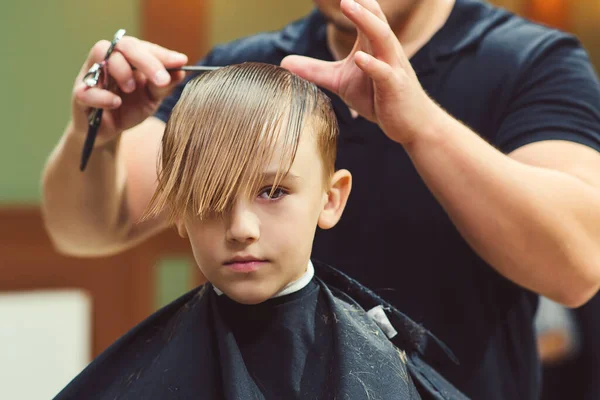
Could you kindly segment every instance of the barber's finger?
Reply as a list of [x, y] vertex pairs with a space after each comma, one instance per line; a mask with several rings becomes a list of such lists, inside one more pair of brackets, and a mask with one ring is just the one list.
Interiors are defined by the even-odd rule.
[[172, 80], [172, 84], [175, 85], [179, 84], [180, 83], [185, 80], [186, 76], [186, 72], [184, 71], [172, 71], [171, 74]]
[[118, 52], [114, 52], [111, 56], [108, 65], [108, 69], [109, 75], [113, 77], [117, 84], [124, 93], [132, 93], [136, 88], [136, 82], [133, 75], [133, 70], [123, 55]]
[[[175, 68], [180, 67], [186, 64], [188, 60], [187, 56], [185, 54], [170, 50], [156, 44], [148, 42], [143, 42], [149, 52], [156, 56], [166, 68]], [[170, 74], [171, 80], [169, 86], [158, 86], [151, 80], [147, 81], [147, 87], [152, 98], [156, 100], [160, 100], [170, 94], [173, 89], [187, 77], [185, 71], [171, 71]]]
[[82, 108], [95, 108], [114, 109], [119, 107], [122, 102], [121, 98], [117, 95], [107, 90], [96, 88], [85, 88], [78, 85], [74, 91], [74, 95], [77, 105]]
[[395, 88], [397, 85], [395, 79], [395, 72], [390, 65], [376, 58], [371, 55], [361, 51], [359, 51], [354, 56], [354, 60], [357, 66], [371, 78], [377, 87], [384, 89], [381, 93], [396, 93], [399, 91]]
[[378, 1], [379, 0], [355, 0], [357, 1], [364, 7], [375, 15], [380, 19], [385, 22], [388, 23], [387, 19]]
[[339, 68], [340, 62], [328, 62], [308, 57], [295, 55], [291, 55], [284, 58], [281, 63], [281, 67], [285, 68], [303, 78], [312, 82], [318, 86], [322, 87], [335, 93], [338, 91], [338, 83], [336, 80], [336, 70]]
[[151, 82], [160, 87], [166, 86], [170, 83], [171, 78], [164, 65], [139, 39], [125, 35], [118, 43], [116, 47], [118, 50], [132, 66], [139, 70], [147, 76]]
[[[342, 0], [341, 7], [343, 12], [355, 25], [358, 31], [364, 34], [369, 43], [373, 55], [390, 63], [397, 62], [398, 56], [399, 44], [397, 38], [386, 21], [381, 19], [371, 11], [355, 0]], [[368, 3], [368, 0], [358, 0], [362, 2]], [[380, 10], [379, 6], [376, 7]]]
[[106, 40], [100, 40], [93, 45], [89, 52], [88, 57], [84, 64], [82, 66], [80, 72], [80, 79], [86, 74], [93, 64], [99, 62], [103, 60], [108, 49], [110, 45], [110, 42]]
[[154, 43], [147, 42], [143, 42], [150, 52], [167, 68], [173, 68], [180, 67], [184, 65], [188, 62], [188, 57], [184, 54], [176, 51], [170, 50]]
[[140, 71], [134, 70], [133, 73], [134, 78], [136, 82], [136, 84], [138, 88], [142, 88], [146, 86], [148, 82], [148, 78], [142, 73]]
[[170, 84], [166, 86], [159, 86], [155, 84], [151, 81], [148, 81], [147, 88], [152, 99], [157, 101], [161, 100], [170, 94], [173, 90], [179, 83], [185, 79], [185, 71], [174, 71], [170, 73]]

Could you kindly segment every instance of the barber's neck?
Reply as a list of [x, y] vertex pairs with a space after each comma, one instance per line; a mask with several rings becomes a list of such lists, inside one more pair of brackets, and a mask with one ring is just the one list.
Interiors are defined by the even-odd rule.
[[[403, 17], [388, 21], [403, 47], [405, 53], [409, 59], [420, 50], [446, 22], [450, 14], [455, 3], [455, 0], [421, 0], [411, 9]], [[353, 47], [356, 40], [356, 32], [340, 29], [330, 22], [327, 27], [327, 44], [335, 59], [339, 60], [344, 58], [349, 54]]]

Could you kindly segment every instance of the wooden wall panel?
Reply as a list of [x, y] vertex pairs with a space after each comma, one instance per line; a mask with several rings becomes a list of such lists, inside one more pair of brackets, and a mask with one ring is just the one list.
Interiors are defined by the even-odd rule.
[[183, 53], [188, 55], [190, 63], [194, 63], [202, 57], [209, 49], [210, 41], [208, 36], [210, 32], [210, 9], [208, 0], [142, 0], [140, 4], [141, 8], [141, 37], [146, 40]]
[[191, 256], [188, 243], [171, 230], [157, 236], [131, 250], [116, 256], [95, 259], [68, 257], [58, 254], [54, 249], [44, 228], [40, 211], [36, 208], [13, 208], [0, 208], [0, 291], [19, 291], [26, 290], [75, 288], [85, 290], [92, 298], [93, 320], [92, 357], [96, 356], [109, 345], [137, 323], [154, 311], [153, 307], [155, 294], [154, 267], [160, 258], [171, 254]]
[[568, 31], [571, 29], [571, 17], [570, 9], [571, 5], [569, 0], [526, 0], [524, 10], [527, 17], [535, 21], [557, 28]]

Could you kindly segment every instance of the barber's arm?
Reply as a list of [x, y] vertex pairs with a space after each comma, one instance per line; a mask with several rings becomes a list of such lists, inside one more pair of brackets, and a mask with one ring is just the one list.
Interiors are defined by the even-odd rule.
[[430, 189], [445, 209], [463, 236], [480, 256], [503, 275], [519, 284], [565, 305], [574, 307], [583, 304], [596, 293], [600, 285], [600, 176], [591, 172], [600, 170], [600, 156], [596, 151], [579, 144], [559, 141], [538, 142], [519, 148], [508, 157], [495, 149], [464, 126], [449, 117], [445, 117], [447, 122], [440, 125], [431, 136], [423, 135], [406, 147], [416, 167]]
[[359, 6], [352, 0], [342, 0], [342, 11], [358, 28], [359, 38], [356, 46], [346, 60], [330, 63], [293, 56], [283, 61], [283, 66], [340, 95], [348, 105], [370, 120], [377, 123], [390, 138], [404, 146], [421, 176], [463, 236], [476, 252], [501, 274], [520, 285], [568, 306], [580, 306], [597, 292], [600, 286], [600, 173], [600, 154], [591, 148], [573, 142], [554, 140], [527, 144], [506, 155], [489, 144], [434, 103], [423, 90], [400, 44], [387, 23], [376, 0], [358, 0]]

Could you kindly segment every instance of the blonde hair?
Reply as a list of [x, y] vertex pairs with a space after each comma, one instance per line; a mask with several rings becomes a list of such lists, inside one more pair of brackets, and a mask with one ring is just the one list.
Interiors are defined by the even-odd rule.
[[230, 207], [239, 196], [247, 196], [258, 191], [264, 169], [270, 163], [276, 148], [283, 149], [273, 187], [273, 191], [288, 172], [294, 160], [300, 137], [307, 126], [311, 127], [322, 161], [324, 185], [327, 185], [335, 169], [336, 146], [338, 131], [337, 121], [328, 97], [313, 84], [280, 67], [259, 63], [246, 63], [224, 67], [201, 75], [187, 84], [167, 123], [158, 162], [158, 187], [147, 208], [145, 218], [165, 212], [171, 222], [189, 215], [203, 217], [210, 214], [220, 214]]

